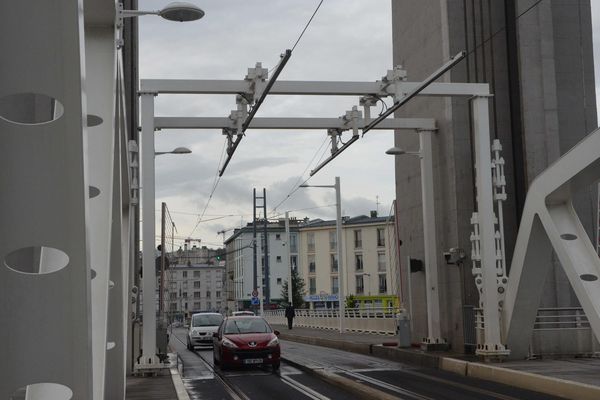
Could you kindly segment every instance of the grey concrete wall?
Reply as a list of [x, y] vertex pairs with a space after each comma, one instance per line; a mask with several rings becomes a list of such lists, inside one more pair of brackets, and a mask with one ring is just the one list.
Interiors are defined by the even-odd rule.
[[[506, 246], [509, 266], [518, 228], [519, 209], [517, 195], [524, 197], [527, 185], [535, 176], [597, 126], [591, 39], [591, 21], [589, 1], [555, 0], [542, 2], [517, 20], [517, 55], [506, 38], [505, 1], [465, 0], [392, 0], [394, 64], [406, 67], [409, 81], [417, 81], [425, 77], [460, 50], [467, 50], [469, 56], [442, 79], [457, 82], [488, 82], [495, 97], [490, 103], [491, 136], [501, 140], [506, 166], [508, 199], [504, 206]], [[401, 109], [399, 116], [436, 118], [439, 130], [434, 141], [436, 213], [440, 253], [451, 247], [462, 247], [470, 254], [470, 218], [474, 208], [473, 161], [470, 104], [467, 99], [417, 98]], [[423, 259], [423, 239], [419, 161], [409, 155], [396, 158], [396, 182], [404, 279], [406, 283], [406, 256]], [[442, 332], [457, 350], [463, 349], [462, 304], [478, 305], [478, 297], [470, 270], [470, 259], [466, 260], [461, 272], [457, 266], [447, 266], [440, 254], [439, 262]], [[549, 274], [543, 301], [543, 306], [578, 305], [561, 269], [549, 258]], [[412, 274], [414, 341], [427, 334], [424, 278], [423, 273]], [[508, 55], [518, 56], [521, 120], [511, 115], [508, 62]], [[595, 189], [591, 188], [576, 199], [575, 204], [584, 225], [593, 239], [595, 215]], [[396, 133], [396, 145], [411, 151], [418, 148], [417, 134]], [[534, 0], [516, 0], [517, 16], [534, 4]], [[523, 131], [523, 149], [511, 126], [514, 121]], [[516, 167], [515, 156], [524, 155], [525, 171]], [[524, 176], [524, 189], [517, 193], [516, 180], [518, 176]]]

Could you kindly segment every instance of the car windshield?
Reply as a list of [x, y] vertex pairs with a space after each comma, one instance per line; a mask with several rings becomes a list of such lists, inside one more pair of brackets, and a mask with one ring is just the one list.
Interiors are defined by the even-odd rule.
[[194, 315], [192, 318], [192, 322], [191, 327], [215, 326], [219, 326], [224, 318], [220, 315], [216, 314], [201, 314], [199, 315]]
[[270, 327], [263, 319], [259, 318], [242, 318], [238, 319], [233, 319], [227, 320], [224, 330], [224, 334], [236, 334], [259, 333], [268, 333], [272, 332]]

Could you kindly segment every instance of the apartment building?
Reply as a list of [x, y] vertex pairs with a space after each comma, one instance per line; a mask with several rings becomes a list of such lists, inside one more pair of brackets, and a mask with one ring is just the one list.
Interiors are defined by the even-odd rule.
[[225, 312], [226, 300], [223, 278], [225, 273], [225, 265], [193, 264], [173, 264], [165, 273], [164, 298], [164, 310], [172, 319], [182, 320], [195, 312], [206, 311]]
[[[290, 218], [290, 241], [289, 245], [290, 257], [290, 264], [286, 263], [287, 251], [287, 244], [285, 240], [285, 223], [283, 219], [276, 222], [269, 222], [267, 226], [267, 254], [265, 258], [265, 244], [264, 223], [260, 221], [257, 224], [257, 284], [262, 283], [263, 293], [268, 295], [271, 303], [285, 302], [281, 295], [282, 284], [288, 280], [289, 273], [288, 266], [291, 265], [294, 269], [298, 264], [298, 229], [300, 222], [294, 218]], [[227, 301], [230, 309], [246, 309], [250, 307], [251, 295], [254, 288], [254, 276], [253, 272], [254, 264], [253, 248], [254, 238], [254, 228], [252, 223], [248, 223], [245, 227], [235, 230], [225, 242], [227, 258], [226, 265], [226, 272]], [[269, 278], [265, 276], [265, 262], [268, 262]]]
[[[390, 307], [398, 305], [397, 289], [398, 281], [397, 244], [393, 219], [388, 217], [378, 217], [374, 211], [370, 217], [363, 215], [351, 218], [345, 217], [342, 224], [342, 250], [344, 277], [343, 281], [345, 297], [351, 296], [355, 298], [357, 307]], [[307, 293], [305, 300], [311, 308], [338, 308], [340, 280], [337, 248], [336, 221], [313, 220], [300, 227], [300, 272], [306, 284]]]

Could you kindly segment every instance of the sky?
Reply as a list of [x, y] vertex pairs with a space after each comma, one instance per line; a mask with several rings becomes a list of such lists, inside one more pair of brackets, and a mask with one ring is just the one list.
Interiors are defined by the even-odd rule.
[[[281, 217], [288, 210], [291, 217], [335, 219], [335, 191], [331, 189], [304, 188], [288, 195], [329, 152], [326, 131], [270, 131], [248, 130], [219, 183], [207, 208], [202, 222], [198, 224], [214, 183], [225, 140], [220, 130], [164, 130], [156, 135], [156, 151], [168, 151], [180, 146], [189, 147], [193, 153], [188, 155], [163, 155], [156, 157], [156, 211], [165, 201], [176, 226], [176, 247], [186, 237], [202, 240], [201, 245], [218, 248], [224, 240], [217, 232], [238, 227], [252, 220], [254, 187], [260, 193], [266, 188], [268, 217]], [[258, 62], [270, 70], [277, 64], [281, 53], [293, 46], [318, 4], [318, 0], [205, 0], [195, 3], [205, 11], [205, 17], [197, 22], [176, 23], [153, 17], [140, 18], [140, 79], [244, 79], [248, 69]], [[377, 81], [392, 67], [391, 22], [391, 0], [349, 1], [325, 0], [280, 76], [278, 80], [347, 81]], [[385, 150], [393, 146], [393, 133], [389, 131], [371, 131], [312, 178], [308, 184], [333, 185], [336, 175], [341, 177], [342, 214], [353, 216], [379, 209], [379, 215], [388, 215], [394, 195], [394, 157], [385, 155]], [[275, 96], [266, 98], [256, 117], [339, 117], [359, 103], [356, 97]], [[155, 116], [198, 116], [227, 117], [236, 106], [233, 95], [159, 95], [156, 99]], [[165, 1], [140, 1], [139, 9], [161, 9]]]
[[[267, 192], [267, 216], [280, 219], [287, 210], [291, 217], [335, 219], [335, 190], [311, 188], [293, 190], [308, 177], [308, 172], [329, 155], [329, 143], [325, 131], [270, 131], [248, 130], [209, 201], [226, 140], [220, 130], [163, 130], [156, 135], [156, 151], [168, 151], [180, 146], [188, 146], [194, 153], [187, 155], [163, 155], [156, 157], [156, 212], [158, 224], [160, 203], [166, 202], [176, 227], [175, 240], [176, 248], [188, 237], [201, 240], [200, 244], [214, 248], [222, 246], [223, 236], [217, 233], [224, 230], [228, 238], [236, 228], [252, 220], [254, 187], [260, 194], [265, 187]], [[177, 23], [150, 16], [140, 19], [140, 45], [139, 62], [141, 79], [244, 79], [248, 69], [259, 62], [270, 71], [278, 63], [280, 54], [294, 45], [320, 0], [192, 0], [207, 13], [200, 21]], [[392, 66], [391, 0], [325, 0], [295, 49], [278, 80], [345, 81], [379, 81]], [[308, 184], [333, 185], [335, 176], [341, 176], [342, 215], [357, 216], [377, 209], [380, 215], [388, 215], [394, 196], [394, 160], [384, 152], [393, 145], [393, 133], [389, 131], [371, 131], [309, 180]], [[359, 103], [356, 97], [272, 96], [266, 99], [256, 117], [339, 117]], [[159, 95], [156, 99], [155, 116], [196, 116], [227, 117], [236, 106], [234, 95]], [[600, 70], [600, 0], [591, 0], [594, 29], [595, 71]], [[160, 9], [167, 1], [145, 0], [139, 2], [139, 9]], [[597, 92], [599, 79], [596, 71]]]

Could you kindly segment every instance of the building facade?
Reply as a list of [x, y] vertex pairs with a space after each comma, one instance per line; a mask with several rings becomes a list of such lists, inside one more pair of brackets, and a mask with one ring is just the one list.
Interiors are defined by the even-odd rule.
[[[285, 221], [269, 222], [267, 228], [267, 254], [265, 258], [265, 243], [264, 226], [260, 221], [257, 226], [257, 284], [262, 283], [263, 294], [268, 289], [271, 303], [281, 303], [288, 300], [282, 298], [281, 290], [284, 282], [289, 279], [289, 266], [295, 268], [298, 264], [298, 233], [299, 221], [291, 217], [290, 222], [289, 264], [286, 262], [288, 248], [285, 238]], [[240, 229], [236, 229], [233, 233], [225, 242], [227, 258], [226, 265], [227, 272], [226, 277], [227, 297], [228, 305], [231, 310], [241, 310], [249, 308], [254, 288], [254, 252], [253, 248], [254, 240], [254, 229], [252, 223]], [[269, 277], [265, 276], [265, 262], [268, 257]]]
[[184, 264], [173, 264], [165, 273], [164, 298], [164, 310], [171, 319], [182, 321], [196, 312], [207, 311], [224, 313], [226, 309], [226, 296], [223, 281], [225, 274], [225, 265], [194, 264], [190, 265]]
[[[499, 139], [503, 147], [508, 198], [503, 205], [507, 263], [509, 267], [528, 186], [536, 176], [597, 126], [593, 63], [590, 1], [541, 1], [515, 0], [493, 1], [453, 0], [443, 1], [431, 0], [419, 1], [401, 0], [392, 2], [394, 65], [402, 65], [407, 72], [409, 81], [420, 81], [460, 51], [465, 50], [468, 57], [437, 81], [489, 83], [493, 97], [490, 103], [491, 139]], [[462, 98], [429, 98], [414, 99], [401, 109], [400, 116], [435, 118], [438, 126], [433, 152], [437, 228], [441, 326], [442, 334], [458, 351], [473, 343], [472, 311], [480, 302], [470, 269], [470, 221], [475, 202], [473, 155], [473, 133], [469, 100]], [[399, 156], [396, 160], [397, 211], [403, 256], [424, 259], [420, 167], [417, 159]], [[549, 266], [547, 276], [540, 277], [540, 285], [546, 285], [540, 307], [578, 307], [578, 302], [554, 254], [548, 254], [547, 259], [538, 261]], [[413, 340], [427, 336], [426, 295], [425, 278], [422, 272], [411, 273], [407, 262], [402, 262], [402, 270], [405, 286], [412, 283], [412, 298], [403, 301], [412, 305]], [[573, 201], [582, 222], [593, 241], [596, 201], [595, 188], [589, 188]], [[416, 134], [396, 133], [395, 144], [407, 150], [419, 149], [418, 138]], [[443, 253], [451, 248], [463, 248], [467, 257], [462, 265], [446, 265]], [[560, 343], [548, 341], [549, 346], [560, 347]]]
[[[398, 256], [393, 218], [358, 216], [353, 218], [344, 218], [342, 224], [342, 241], [344, 300], [349, 297], [354, 298], [355, 306], [369, 308], [393, 307], [398, 305]], [[307, 292], [305, 299], [307, 306], [313, 309], [328, 308], [338, 308], [340, 275], [337, 257], [337, 248], [336, 221], [315, 220], [300, 226], [300, 273], [305, 282]]]

